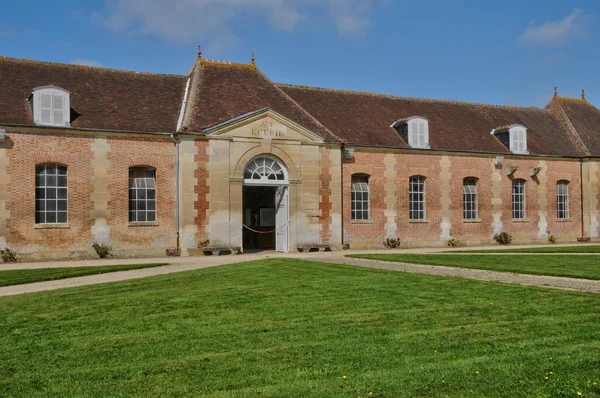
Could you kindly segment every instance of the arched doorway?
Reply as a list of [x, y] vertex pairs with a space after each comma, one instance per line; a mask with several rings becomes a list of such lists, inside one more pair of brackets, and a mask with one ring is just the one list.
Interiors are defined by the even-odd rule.
[[244, 170], [243, 191], [243, 247], [245, 252], [256, 250], [270, 250], [274, 249], [280, 252], [288, 252], [289, 248], [289, 180], [287, 168], [279, 159], [269, 155], [259, 155], [248, 162]]

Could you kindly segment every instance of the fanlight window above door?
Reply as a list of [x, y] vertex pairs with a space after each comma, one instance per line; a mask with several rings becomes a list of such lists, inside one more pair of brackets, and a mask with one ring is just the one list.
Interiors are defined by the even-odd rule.
[[278, 184], [287, 182], [287, 174], [284, 166], [277, 160], [273, 158], [263, 156], [251, 160], [246, 167], [244, 173], [244, 179], [246, 183], [267, 183]]

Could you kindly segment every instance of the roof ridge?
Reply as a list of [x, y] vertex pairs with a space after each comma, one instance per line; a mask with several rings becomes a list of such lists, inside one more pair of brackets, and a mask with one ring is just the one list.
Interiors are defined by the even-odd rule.
[[226, 66], [243, 68], [254, 69], [258, 69], [255, 64], [249, 63], [245, 63], [228, 61], [218, 60], [206, 59], [202, 59], [200, 60], [201, 66], [208, 66], [206, 65], [215, 66]]
[[326, 88], [294, 84], [276, 83], [278, 86], [282, 87], [304, 89], [329, 92], [334, 92], [357, 95], [380, 97], [392, 99], [414, 100], [424, 102], [434, 102], [461, 105], [471, 105], [495, 108], [510, 108], [525, 109], [543, 111], [548, 111], [544, 108], [533, 106], [525, 107], [527, 106], [505, 105], [490, 104], [455, 100], [447, 100], [431, 98], [427, 98], [395, 95], [370, 92], [364, 92], [353, 90], [330, 88]]
[[587, 99], [580, 98], [578, 97], [572, 97], [556, 96], [555, 98], [559, 100], [566, 100], [580, 102], [592, 105], [593, 106]]
[[8, 61], [18, 63], [38, 64], [42, 65], [89, 70], [102, 71], [106, 71], [139, 75], [159, 76], [182, 77], [186, 77], [186, 75], [180, 74], [174, 74], [153, 72], [149, 72], [119, 69], [95, 66], [72, 64], [57, 62], [34, 60], [29, 59], [0, 56], [0, 62]]
[[341, 142], [345, 142], [340, 137], [335, 134], [326, 126], [319, 120], [314, 116], [300, 104], [291, 96], [286, 93], [278, 84], [274, 82], [270, 79], [256, 67], [257, 72], [265, 79], [269, 82], [281, 93], [317, 124], [323, 128], [326, 131], [333, 137]]

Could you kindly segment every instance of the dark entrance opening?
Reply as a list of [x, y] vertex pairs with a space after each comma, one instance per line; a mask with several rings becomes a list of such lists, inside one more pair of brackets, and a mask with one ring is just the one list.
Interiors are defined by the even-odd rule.
[[276, 246], [275, 238], [276, 220], [276, 212], [275, 199], [277, 187], [271, 186], [243, 186], [243, 244], [244, 252], [268, 250], [274, 250]]

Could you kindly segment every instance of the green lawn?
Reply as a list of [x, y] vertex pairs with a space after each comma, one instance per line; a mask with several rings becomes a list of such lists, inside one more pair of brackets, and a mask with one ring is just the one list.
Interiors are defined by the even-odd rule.
[[360, 268], [286, 259], [272, 259], [136, 280], [0, 298], [0, 396], [76, 396], [97, 397], [122, 396], [263, 397], [368, 397], [371, 391], [374, 397], [576, 397], [579, 391], [584, 397], [599, 396], [600, 368], [600, 299], [598, 295]]
[[348, 257], [396, 262], [444, 266], [528, 274], [556, 276], [600, 280], [600, 256], [568, 256], [528, 255], [524, 256], [514, 255], [481, 255], [473, 254], [467, 255], [453, 254], [362, 254], [360, 255], [349, 255]]
[[163, 263], [145, 264], [123, 265], [88, 267], [60, 268], [26, 269], [14, 270], [3, 270], [0, 264], [0, 287], [14, 285], [46, 281], [92, 275], [120, 271], [131, 270], [161, 266], [169, 264]]
[[549, 246], [533, 248], [521, 248], [505, 249], [483, 250], [470, 250], [464, 252], [477, 253], [500, 253], [504, 252], [527, 253], [600, 253], [600, 245], [588, 245], [584, 246]]

